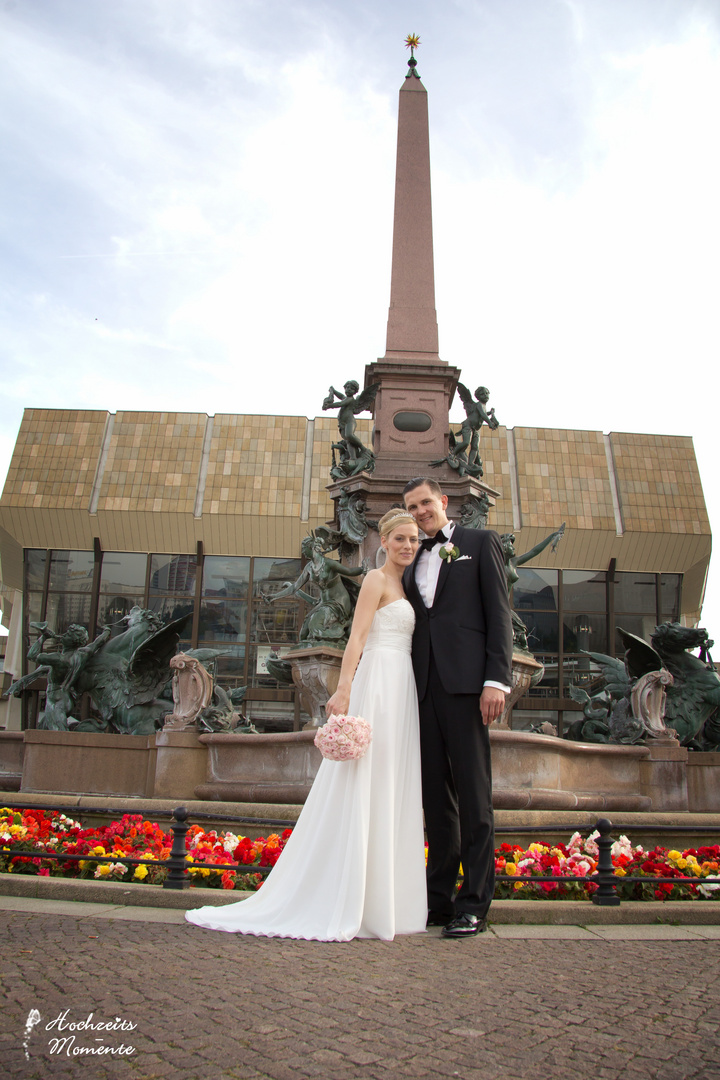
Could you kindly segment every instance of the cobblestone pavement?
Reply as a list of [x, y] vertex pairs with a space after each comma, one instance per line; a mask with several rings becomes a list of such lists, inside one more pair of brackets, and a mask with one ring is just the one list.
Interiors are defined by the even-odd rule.
[[[14, 1078], [170, 1080], [293, 1080], [312, 1076], [329, 1080], [457, 1077], [461, 1080], [579, 1080], [719, 1078], [719, 927], [504, 927], [465, 942], [443, 941], [436, 931], [387, 943], [368, 941], [330, 944], [228, 935], [187, 926], [181, 912], [32, 901], [2, 905], [2, 1023], [0, 1027], [0, 1074]], [[131, 1056], [73, 1056], [73, 1050], [104, 1047], [134, 1047]], [[58, 1028], [88, 1019], [93, 1023], [112, 1021], [115, 1030]], [[30, 1030], [25, 1025], [33, 1008], [41, 1017]]]

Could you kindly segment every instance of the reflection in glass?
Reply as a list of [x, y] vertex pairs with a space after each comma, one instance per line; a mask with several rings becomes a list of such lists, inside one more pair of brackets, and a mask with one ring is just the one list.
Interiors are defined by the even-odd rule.
[[159, 555], [151, 555], [150, 586], [149, 591], [151, 596], [155, 594], [167, 594], [187, 596], [193, 596], [195, 592], [195, 584], [197, 565], [196, 555]]
[[[29, 626], [30, 622], [38, 622], [41, 620], [42, 600], [42, 593], [31, 593], [24, 596], [23, 610], [25, 625], [25, 633], [29, 633]], [[50, 629], [55, 629], [52, 625]]]
[[204, 559], [203, 570], [203, 580], [202, 595], [209, 597], [213, 596], [246, 599], [248, 592], [250, 561], [249, 557], [235, 557], [209, 556]]
[[142, 597], [115, 594], [111, 596], [101, 596], [98, 611], [98, 621], [97, 632], [99, 633], [105, 626], [109, 626], [111, 630], [111, 636], [115, 637], [124, 632], [128, 629], [127, 616], [133, 607], [142, 606]]
[[[557, 610], [558, 574], [556, 570], [534, 569], [519, 566], [518, 571], [519, 578], [513, 588], [512, 605], [515, 610], [524, 612], [528, 610]], [[523, 613], [522, 618], [526, 621]]]
[[[175, 597], [151, 597], [149, 601], [149, 608], [161, 618], [164, 625], [187, 615], [193, 616], [194, 601]], [[193, 621], [189, 619], [184, 634], [190, 639]]]
[[527, 629], [528, 646], [533, 653], [542, 652], [556, 652], [558, 648], [558, 617], [556, 613], [544, 612], [536, 612], [523, 610], [522, 617]]
[[94, 557], [92, 552], [82, 551], [52, 551], [49, 580], [49, 589], [54, 590], [87, 592], [91, 589], [94, 565]]
[[563, 622], [563, 642], [565, 652], [570, 653], [589, 652], [607, 652], [606, 629], [606, 620], [604, 615], [581, 613], [569, 613], [564, 615]]
[[45, 571], [47, 553], [45, 549], [29, 549], [25, 551], [25, 590], [43, 590]]
[[556, 653], [535, 653], [536, 659], [543, 664], [544, 668], [543, 676], [540, 682], [534, 686], [529, 688], [526, 696], [533, 697], [558, 697], [558, 657]]
[[46, 619], [50, 627], [57, 633], [64, 633], [71, 624], [76, 624], [84, 627], [90, 634], [90, 610], [91, 602], [90, 597], [82, 594], [49, 594], [47, 605]]
[[656, 613], [656, 593], [655, 574], [634, 572], [618, 572], [615, 577], [614, 594], [615, 614], [628, 612], [641, 613]]
[[142, 598], [144, 594], [148, 555], [137, 553], [107, 552], [103, 554], [100, 589], [100, 593], [113, 593], [130, 595]]
[[245, 685], [245, 646], [234, 646], [230, 645], [223, 648], [228, 655], [219, 656], [205, 665], [210, 672], [214, 674], [217, 683], [221, 685], [227, 692]]
[[606, 611], [606, 584], [604, 571], [563, 571], [563, 605], [565, 611], [579, 611], [602, 612]]
[[231, 601], [220, 598], [205, 597], [202, 601], [200, 613], [199, 632], [199, 641], [213, 641], [244, 642], [246, 635], [247, 613], [247, 601]]
[[680, 589], [682, 578], [682, 574], [661, 574], [661, 605], [662, 621], [679, 621], [680, 601]]
[[[632, 615], [624, 614], [616, 619], [617, 626], [649, 642], [656, 626], [656, 620], [654, 615]], [[613, 653], [617, 656], [624, 656], [625, 648], [619, 635], [616, 635], [615, 649]]]

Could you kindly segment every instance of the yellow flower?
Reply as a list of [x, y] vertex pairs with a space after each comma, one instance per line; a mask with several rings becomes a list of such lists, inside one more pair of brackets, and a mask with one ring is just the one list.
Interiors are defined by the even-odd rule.
[[147, 867], [143, 865], [138, 865], [135, 869], [133, 877], [140, 881], [144, 880], [148, 873]]
[[615, 876], [627, 876], [626, 872], [623, 868], [619, 867], [617, 867], [614, 871]]
[[99, 845], [92, 849], [91, 854], [100, 855], [105, 855], [106, 853], [104, 846]]
[[688, 860], [681, 857], [679, 857], [676, 861], [679, 869], [684, 870], [688, 867]]
[[95, 876], [98, 877], [105, 877], [110, 875], [111, 871], [111, 867], [109, 863], [104, 863], [99, 866], [96, 871]]
[[668, 852], [668, 858], [674, 861], [680, 860], [682, 856], [680, 851], [673, 849]]
[[512, 876], [517, 873], [517, 865], [513, 862], [507, 862], [505, 869], [506, 874]]

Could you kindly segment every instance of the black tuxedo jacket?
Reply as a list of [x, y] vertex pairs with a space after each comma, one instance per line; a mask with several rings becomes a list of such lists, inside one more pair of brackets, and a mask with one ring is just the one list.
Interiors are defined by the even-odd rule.
[[424, 604], [414, 579], [418, 559], [404, 572], [403, 583], [406, 594], [415, 609], [416, 623], [412, 645], [412, 659], [419, 697], [423, 698], [426, 691], [431, 650], [441, 682], [449, 694], [480, 694], [486, 679], [510, 686], [512, 682], [512, 624], [507, 592], [504, 557], [499, 535], [495, 531], [469, 529], [456, 525], [451, 540], [464, 558], [444, 561], [440, 571], [433, 605], [429, 610]]

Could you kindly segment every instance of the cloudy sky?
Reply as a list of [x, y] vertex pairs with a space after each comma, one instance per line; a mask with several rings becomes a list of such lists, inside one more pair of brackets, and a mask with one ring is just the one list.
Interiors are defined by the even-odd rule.
[[[364, 365], [384, 353], [389, 288], [397, 97], [406, 69], [405, 35], [420, 33], [419, 71], [429, 94], [440, 356], [463, 369], [468, 384], [486, 383], [502, 423], [693, 435], [712, 521], [719, 528], [720, 486], [716, 468], [720, 210], [720, 6], [716, 0], [296, 0], [0, 0], [0, 88], [1, 368], [0, 479], [4, 478], [24, 406], [318, 414], [328, 383], [362, 376]], [[720, 636], [720, 570], [711, 577], [705, 623]]]

